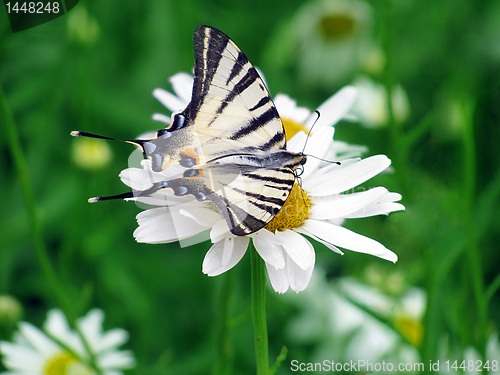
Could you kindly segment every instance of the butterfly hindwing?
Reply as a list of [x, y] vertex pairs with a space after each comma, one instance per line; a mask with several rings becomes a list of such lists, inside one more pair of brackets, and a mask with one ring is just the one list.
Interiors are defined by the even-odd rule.
[[231, 232], [236, 235], [245, 235], [250, 234], [263, 227], [279, 212], [287, 199], [295, 180], [295, 176], [291, 168], [260, 168], [255, 165], [222, 164], [201, 169], [187, 169], [181, 177], [170, 179], [166, 181], [157, 182], [153, 187], [140, 193], [149, 195], [163, 189], [171, 189], [176, 196], [192, 195], [199, 201], [211, 201], [223, 216]]

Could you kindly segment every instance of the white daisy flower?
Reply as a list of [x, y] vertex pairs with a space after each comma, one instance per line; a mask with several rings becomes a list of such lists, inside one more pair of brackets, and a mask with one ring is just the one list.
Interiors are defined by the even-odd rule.
[[[271, 283], [276, 292], [284, 293], [289, 288], [297, 292], [304, 290], [310, 281], [315, 261], [315, 253], [312, 245], [303, 235], [316, 239], [337, 253], [343, 254], [336, 246], [359, 252], [369, 253], [394, 262], [398, 257], [378, 242], [345, 229], [341, 225], [345, 218], [352, 218], [378, 215], [405, 209], [397, 201], [402, 197], [381, 187], [351, 194], [340, 194], [352, 189], [388, 168], [391, 161], [383, 154], [359, 161], [351, 160], [338, 165], [333, 163], [327, 166], [320, 160], [310, 157], [301, 176], [302, 188], [296, 182], [287, 201], [278, 215], [263, 229], [249, 236], [239, 237], [231, 233], [223, 217], [210, 202], [198, 202], [187, 197], [176, 197], [168, 189], [156, 192], [153, 196], [138, 198], [141, 202], [158, 207], [145, 210], [137, 215], [139, 226], [133, 234], [138, 242], [162, 243], [187, 240], [209, 230], [212, 246], [206, 255], [203, 264], [203, 272], [210, 276], [216, 276], [235, 266], [245, 253], [251, 236], [257, 250], [266, 263]], [[334, 129], [331, 125], [338, 121], [348, 109], [355, 95], [353, 88], [345, 88], [320, 107], [323, 114], [307, 142], [304, 153], [324, 159], [336, 148], [332, 144]], [[145, 190], [151, 183], [166, 180], [165, 172], [153, 173], [150, 160], [142, 160], [143, 169], [132, 168], [122, 171], [119, 178], [134, 190]], [[171, 80], [176, 96], [158, 88], [153, 94], [168, 108], [174, 112], [187, 105], [187, 90], [175, 84], [188, 76], [176, 75]], [[308, 130], [314, 121], [306, 110], [299, 107], [290, 99], [284, 96], [277, 98], [277, 106], [281, 116], [287, 111], [293, 122]], [[308, 137], [301, 131], [288, 142], [288, 150], [301, 152]], [[164, 123], [168, 123], [166, 116], [155, 114], [152, 118]], [[361, 152], [344, 147], [343, 152]]]
[[[383, 214], [404, 209], [402, 205], [396, 202], [402, 198], [399, 194], [388, 192], [386, 188], [380, 187], [349, 194], [340, 194], [354, 188], [389, 167], [390, 161], [385, 155], [378, 155], [341, 167], [334, 165], [320, 168], [318, 163], [307, 166], [301, 178], [303, 187], [295, 184], [287, 201], [280, 212], [266, 227], [251, 235], [255, 248], [265, 261], [271, 283], [275, 291], [283, 294], [290, 288], [296, 292], [304, 290], [310, 282], [315, 261], [315, 254], [313, 246], [303, 235], [318, 240], [335, 252], [343, 254], [339, 247], [358, 252], [370, 254], [395, 262], [398, 256], [376, 241], [353, 232], [341, 226], [345, 218], [356, 218]], [[248, 242], [248, 237], [236, 237], [230, 233], [224, 220], [220, 220], [211, 230], [211, 239], [214, 244], [207, 254], [203, 263], [203, 272], [211, 276], [218, 275], [233, 267], [245, 253]], [[310, 138], [305, 153], [310, 149], [327, 151], [329, 145], [325, 144], [326, 130]]]
[[[117, 375], [124, 374], [119, 370], [131, 368], [135, 365], [134, 357], [130, 351], [118, 351], [118, 347], [127, 341], [128, 333], [122, 329], [115, 329], [105, 332], [101, 331], [104, 318], [103, 312], [98, 309], [93, 309], [85, 316], [77, 321], [77, 326], [85, 341], [85, 344], [79, 335], [71, 329], [62, 311], [55, 309], [49, 311], [47, 319], [44, 325], [44, 332], [27, 322], [21, 322], [14, 338], [14, 342], [0, 341], [0, 352], [3, 356], [3, 363], [9, 371], [1, 374], [10, 375], [46, 374], [89, 375], [97, 374], [91, 363], [100, 370], [100, 374], [107, 375]], [[93, 353], [89, 356], [88, 349]]]
[[[354, 82], [354, 86], [358, 92], [358, 96], [353, 105], [349, 110], [347, 115], [352, 118], [360, 121], [360, 123], [369, 128], [380, 128], [388, 125], [389, 115], [387, 105], [387, 89], [381, 84], [376, 82], [365, 76], [359, 76]], [[394, 114], [394, 118], [397, 123], [402, 123], [409, 118], [410, 110], [409, 100], [405, 91], [401, 85], [395, 85], [392, 92], [392, 103]]]
[[319, 0], [306, 2], [270, 39], [268, 52], [276, 70], [285, 70], [290, 67], [294, 67], [300, 81], [312, 85], [323, 87], [337, 87], [351, 77], [361, 69], [367, 69], [376, 74], [380, 72], [384, 62], [383, 54], [373, 38], [373, 10], [368, 2], [361, 0]]

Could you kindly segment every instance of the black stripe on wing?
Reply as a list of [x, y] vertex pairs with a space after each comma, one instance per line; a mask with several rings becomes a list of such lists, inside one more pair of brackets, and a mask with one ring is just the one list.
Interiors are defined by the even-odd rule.
[[199, 26], [194, 33], [195, 61], [194, 81], [191, 101], [188, 106], [184, 111], [191, 120], [195, 119], [204, 99], [208, 92], [212, 81], [222, 58], [222, 53], [229, 42], [229, 38], [224, 34], [215, 29], [205, 26]]
[[274, 106], [268, 109], [268, 110], [258, 117], [251, 119], [247, 126], [242, 127], [242, 128], [235, 132], [231, 136], [227, 137], [232, 140], [236, 140], [250, 135], [264, 126], [269, 122], [273, 120], [279, 120], [279, 116], [277, 111]]
[[[219, 107], [216, 112], [218, 114], [222, 113], [225, 108], [233, 101], [236, 96], [241, 94], [245, 90], [249, 88], [259, 77], [259, 76], [255, 68], [251, 67], [242, 79], [236, 83], [232, 90], [229, 93]], [[230, 77], [233, 76], [233, 78], [227, 80], [227, 84], [238, 75], [242, 68], [237, 62], [233, 67]], [[236, 69], [238, 72], [232, 76]], [[248, 110], [252, 111], [251, 109]]]
[[[247, 107], [248, 120], [242, 124], [239, 120], [243, 117], [235, 116], [233, 129], [224, 127], [229, 132], [220, 138], [228, 138], [232, 140], [238, 140], [247, 136], [252, 137], [258, 130], [264, 130], [274, 138], [264, 143], [262, 150], [285, 148], [286, 144], [283, 127], [280, 117], [258, 72], [250, 63], [244, 53], [230, 40], [228, 36], [216, 29], [201, 25], [195, 32], [195, 76], [191, 102], [183, 113], [188, 119], [189, 123], [209, 127], [217, 123], [218, 118], [224, 115], [225, 110], [229, 109], [229, 116], [233, 116], [233, 109], [229, 107], [235, 102], [238, 96], [241, 106], [241, 99]], [[208, 97], [212, 101], [220, 98], [219, 104], [214, 107], [211, 101], [207, 108], [203, 107]], [[203, 119], [201, 123], [195, 122], [199, 113]], [[258, 149], [262, 145], [254, 144]], [[203, 110], [203, 115], [198, 111]], [[262, 134], [258, 137], [262, 138]]]
[[241, 208], [234, 204], [224, 196], [213, 193], [210, 195], [210, 199], [216, 206], [219, 211], [224, 217], [232, 233], [238, 236], [244, 236], [253, 233], [262, 228], [267, 224], [267, 221], [260, 220]]
[[231, 71], [231, 72], [226, 81], [226, 85], [230, 85], [229, 84], [235, 77], [239, 75], [243, 68], [245, 64], [249, 63], [249, 62], [246, 56], [240, 51], [238, 51], [238, 55], [236, 58], [235, 63]]
[[285, 133], [283, 132], [277, 132], [270, 140], [263, 144], [250, 147], [246, 147], [241, 149], [240, 151], [243, 152], [253, 152], [257, 150], [260, 151], [268, 151], [274, 149], [276, 149], [276, 146], [280, 146], [283, 149], [285, 149], [284, 143], [285, 139]]

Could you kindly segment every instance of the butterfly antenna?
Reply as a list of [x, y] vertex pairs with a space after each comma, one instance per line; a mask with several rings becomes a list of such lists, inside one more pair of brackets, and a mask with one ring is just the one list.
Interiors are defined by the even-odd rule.
[[311, 157], [316, 159], [322, 161], [329, 163], [333, 163], [339, 165], [341, 165], [341, 162], [339, 161], [333, 161], [321, 158], [318, 157], [311, 154], [312, 155], [308, 154], [307, 153], [307, 157]]
[[[304, 154], [305, 148], [306, 148], [307, 142], [310, 137], [312, 130], [321, 116], [321, 113], [317, 110], [313, 111], [316, 113], [317, 117], [316, 119], [309, 130], [308, 135], [308, 136], [306, 139], [303, 149], [302, 154]], [[307, 156], [310, 157], [312, 157], [322, 161], [330, 163], [334, 163], [338, 165], [342, 165], [341, 164], [339, 161], [333, 161], [327, 160], [311, 155], [308, 154]]]
[[108, 137], [91, 133], [79, 131], [73, 131], [69, 134], [74, 137], [84, 137], [109, 140], [124, 142], [134, 144], [134, 145], [142, 147], [142, 145], [147, 141], [138, 139], [134, 140], [125, 140]]
[[307, 144], [307, 142], [308, 140], [311, 135], [312, 130], [319, 119], [321, 115], [319, 111], [317, 110], [315, 110], [314, 113], [316, 113], [317, 117], [316, 119], [309, 130], [307, 136], [303, 149], [302, 153], [303, 155]]
[[103, 197], [93, 197], [88, 199], [88, 202], [91, 203], [95, 203], [101, 201], [109, 200], [122, 199], [133, 198], [134, 196], [133, 192], [126, 192], [128, 193], [124, 193], [116, 195]]

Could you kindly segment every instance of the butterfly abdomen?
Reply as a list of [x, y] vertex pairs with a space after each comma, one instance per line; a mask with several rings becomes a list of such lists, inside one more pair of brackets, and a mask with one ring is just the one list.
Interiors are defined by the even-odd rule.
[[286, 168], [294, 171], [301, 165], [305, 164], [307, 157], [301, 153], [296, 153], [285, 150], [277, 150], [275, 151], [264, 152], [249, 154], [245, 153], [239, 154], [231, 154], [219, 157], [208, 162], [207, 164], [215, 167], [218, 166], [222, 166], [234, 168], [238, 168], [242, 170], [269, 169], [278, 168]]

